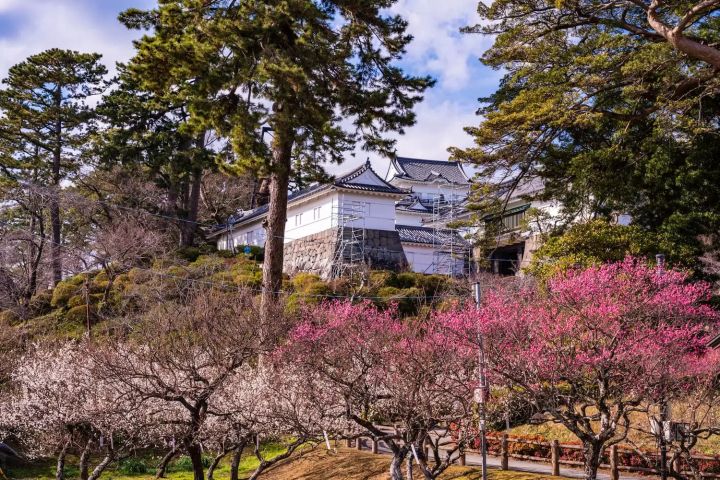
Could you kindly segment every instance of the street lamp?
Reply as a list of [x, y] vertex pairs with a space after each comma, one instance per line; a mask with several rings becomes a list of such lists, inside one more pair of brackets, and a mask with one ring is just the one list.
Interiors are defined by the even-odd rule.
[[[668, 476], [667, 459], [667, 446], [666, 429], [668, 428], [670, 419], [670, 405], [664, 397], [661, 400], [660, 409], [661, 409], [659, 417], [658, 428], [659, 435], [658, 439], [660, 452], [660, 472], [661, 480], [667, 480]], [[656, 263], [657, 273], [660, 275], [664, 273], [665, 265], [665, 254], [656, 254]]]
[[[480, 323], [478, 318], [477, 331], [478, 353], [478, 377], [479, 383], [478, 387], [475, 391], [475, 400], [478, 404], [479, 424], [482, 460], [482, 480], [487, 480], [487, 453], [485, 423], [486, 422], [485, 413], [485, 403], [487, 399], [488, 388], [485, 367], [485, 359], [483, 337], [481, 331]], [[481, 287], [480, 282], [473, 282], [473, 293], [476, 307], [476, 311], [480, 311], [481, 293]]]

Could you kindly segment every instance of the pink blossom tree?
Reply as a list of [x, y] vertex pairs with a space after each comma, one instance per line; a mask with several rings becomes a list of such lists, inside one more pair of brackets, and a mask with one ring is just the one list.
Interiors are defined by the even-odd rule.
[[[317, 382], [317, 390], [326, 392], [328, 398], [338, 399], [353, 429], [348, 434], [368, 436], [385, 443], [392, 453], [390, 476], [395, 480], [403, 478], [403, 462], [417, 459], [425, 479], [437, 478], [450, 464], [469, 437], [462, 433], [471, 415], [471, 396], [467, 394], [474, 386], [472, 361], [460, 355], [454, 341], [432, 323], [402, 321], [393, 310], [381, 311], [369, 303], [353, 304], [345, 301], [323, 305], [307, 312], [305, 320], [291, 332], [289, 343], [281, 353], [282, 358], [305, 370], [307, 382]], [[455, 439], [451, 441], [448, 433], [453, 425], [457, 430]], [[380, 423], [393, 425], [391, 429], [381, 428]], [[433, 463], [426, 452], [429, 447]]]
[[526, 286], [518, 290], [500, 289], [486, 292], [480, 312], [467, 308], [439, 314], [437, 319], [458, 335], [460, 346], [477, 345], [478, 332], [482, 335], [490, 374], [495, 387], [506, 387], [550, 421], [561, 423], [581, 441], [584, 447], [586, 479], [595, 480], [604, 448], [624, 440], [631, 425], [630, 412], [643, 410], [646, 405], [671, 396], [672, 392], [708, 369], [717, 368], [706, 348], [708, 326], [717, 327], [718, 314], [704, 303], [710, 298], [710, 287], [703, 283], [689, 283], [687, 275], [677, 271], [658, 271], [641, 260], [629, 258], [622, 262], [568, 272], [552, 278], [542, 287]]

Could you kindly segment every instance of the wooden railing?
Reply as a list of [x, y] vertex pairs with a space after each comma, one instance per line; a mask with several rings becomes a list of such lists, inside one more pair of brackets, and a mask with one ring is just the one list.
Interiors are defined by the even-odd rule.
[[[521, 460], [551, 463], [553, 475], [559, 475], [561, 465], [580, 467], [584, 465], [584, 461], [566, 459], [562, 458], [562, 450], [583, 452], [583, 447], [575, 444], [561, 444], [558, 440], [546, 441], [512, 438], [505, 434], [501, 435], [490, 435], [488, 439], [500, 443], [500, 449], [488, 448], [489, 453], [500, 457], [502, 468], [508, 470], [509, 459], [513, 458]], [[647, 474], [659, 474], [659, 470], [654, 467], [631, 465], [625, 465], [621, 464], [622, 453], [637, 455], [637, 451], [631, 448], [614, 445], [610, 447], [608, 453], [602, 457], [608, 459], [608, 463], [601, 463], [601, 468], [610, 470], [611, 479], [618, 480], [620, 472]], [[544, 447], [549, 450], [549, 456], [539, 456], [511, 453], [510, 444], [523, 444]], [[703, 455], [693, 455], [691, 459], [699, 461], [709, 461], [720, 462], [719, 458]], [[702, 473], [703, 478], [720, 478], [720, 473]], [[657, 463], [657, 455], [651, 453], [643, 452], [643, 456], [654, 459]]]

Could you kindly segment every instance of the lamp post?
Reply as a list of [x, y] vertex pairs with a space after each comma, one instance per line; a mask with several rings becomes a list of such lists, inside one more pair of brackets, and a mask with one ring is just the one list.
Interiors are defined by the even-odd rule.
[[[485, 423], [485, 405], [488, 389], [485, 368], [484, 342], [478, 318], [477, 332], [478, 352], [478, 377], [479, 383], [478, 387], [475, 391], [475, 400], [478, 404], [480, 443], [482, 458], [482, 480], [487, 480], [487, 453]], [[477, 281], [473, 283], [473, 294], [476, 307], [476, 311], [480, 311], [481, 293], [481, 284]]]
[[[667, 450], [666, 427], [670, 419], [669, 405], [664, 396], [664, 394], [660, 404], [660, 412], [658, 425], [659, 435], [658, 439], [660, 454], [660, 472], [661, 480], [667, 480], [668, 476], [667, 459]], [[665, 254], [656, 254], [656, 266], [658, 275], [662, 275], [664, 273], [665, 265]]]

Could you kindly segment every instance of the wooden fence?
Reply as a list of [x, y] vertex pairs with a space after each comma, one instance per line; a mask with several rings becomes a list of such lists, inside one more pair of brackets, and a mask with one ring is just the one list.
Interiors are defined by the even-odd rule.
[[[562, 444], [557, 440], [548, 441], [532, 440], [511, 437], [506, 434], [496, 435], [490, 434], [488, 438], [489, 443], [499, 443], [499, 448], [494, 448], [491, 444], [488, 449], [489, 453], [500, 457], [502, 467], [506, 470], [510, 458], [529, 461], [546, 462], [551, 463], [553, 474], [558, 475], [560, 471], [560, 466], [565, 465], [575, 467], [582, 467], [585, 463], [581, 460], [575, 460], [563, 458], [562, 452], [577, 452], [577, 458], [582, 456], [583, 446], [574, 444]], [[611, 479], [615, 480], [619, 479], [620, 472], [659, 475], [659, 470], [653, 466], [628, 465], [623, 463], [621, 459], [633, 456], [639, 456], [637, 451], [630, 448], [614, 445], [608, 449], [602, 457], [608, 461], [602, 463], [600, 467], [609, 470]], [[543, 447], [550, 453], [546, 456], [525, 455], [512, 452], [511, 444], [522, 444], [539, 447]], [[692, 455], [694, 461], [717, 463], [720, 467], [720, 458], [703, 455]], [[642, 452], [646, 457], [652, 459], [655, 464], [659, 464], [659, 457], [654, 453]], [[712, 472], [702, 473], [703, 477], [711, 479], [720, 479], [720, 474]]]
[[[583, 446], [572, 444], [561, 444], [558, 440], [544, 441], [510, 437], [506, 434], [498, 435], [489, 434], [488, 439], [488, 453], [500, 458], [501, 470], [511, 470], [510, 459], [547, 463], [551, 463], [552, 475], [560, 476], [562, 465], [579, 468], [584, 465], [584, 461], [563, 458], [563, 452], [578, 452], [578, 458], [582, 456]], [[601, 464], [601, 468], [609, 470], [611, 479], [618, 480], [621, 472], [656, 475], [660, 472], [655, 468], [646, 466], [628, 465], [622, 463], [622, 458], [632, 455], [637, 455], [636, 451], [632, 449], [615, 445], [610, 448], [603, 457], [607, 462]], [[374, 453], [378, 454], [380, 442], [372, 438], [357, 438], [354, 445], [358, 450], [367, 449]], [[528, 455], [512, 452], [517, 449], [510, 445], [526, 445], [538, 447], [547, 452], [547, 455]], [[709, 462], [716, 462], [720, 468], [720, 458], [702, 455], [693, 455], [693, 460]], [[707, 472], [702, 474], [703, 478], [714, 479], [720, 479], [720, 473]], [[465, 453], [458, 455], [456, 462], [461, 465], [466, 465]], [[646, 456], [657, 461], [657, 456], [650, 453], [645, 453]], [[353, 443], [350, 439], [346, 441], [347, 447], [352, 447]], [[467, 453], [480, 453], [476, 450], [466, 450]]]

